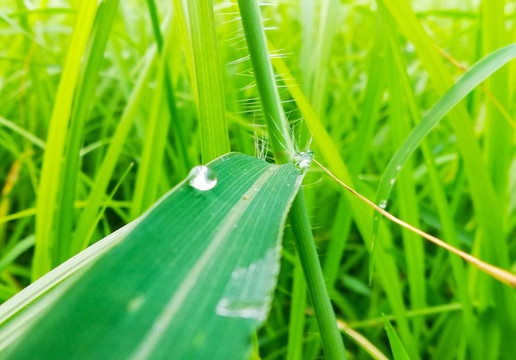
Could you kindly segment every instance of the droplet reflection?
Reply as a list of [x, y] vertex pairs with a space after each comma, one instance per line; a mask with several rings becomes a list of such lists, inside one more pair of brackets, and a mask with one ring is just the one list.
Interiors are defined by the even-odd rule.
[[206, 191], [210, 190], [215, 187], [217, 183], [217, 179], [216, 175], [214, 171], [208, 167], [204, 165], [200, 165], [193, 168], [190, 172], [188, 176], [188, 184], [194, 188], [201, 191]]

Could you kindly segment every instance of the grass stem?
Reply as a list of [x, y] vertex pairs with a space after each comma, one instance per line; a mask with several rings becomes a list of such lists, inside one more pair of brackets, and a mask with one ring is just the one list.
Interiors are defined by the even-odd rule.
[[[284, 115], [274, 77], [272, 66], [269, 56], [265, 34], [263, 27], [259, 5], [255, 0], [238, 0], [239, 6], [246, 39], [267, 125], [269, 137], [276, 162], [281, 164], [290, 161], [294, 148], [288, 129], [288, 124]], [[335, 315], [328, 295], [309, 220], [304, 199], [303, 189], [301, 187], [293, 203], [290, 214], [290, 220], [295, 236], [297, 248], [307, 284], [310, 296], [312, 300], [319, 328], [326, 357], [330, 359], [345, 359], [346, 355], [342, 339], [337, 326]]]

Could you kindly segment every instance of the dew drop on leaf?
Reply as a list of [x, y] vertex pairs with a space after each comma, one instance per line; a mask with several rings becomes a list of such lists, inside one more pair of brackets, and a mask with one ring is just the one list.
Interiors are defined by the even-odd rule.
[[314, 157], [314, 153], [312, 151], [308, 150], [309, 151], [296, 153], [293, 157], [293, 162], [295, 167], [301, 170], [306, 170], [309, 168]]
[[188, 176], [188, 184], [192, 187], [198, 190], [202, 191], [206, 191], [210, 190], [215, 187], [217, 183], [217, 179], [216, 175], [214, 171], [208, 167], [204, 165], [200, 165], [193, 168], [190, 172]]
[[383, 199], [385, 200], [381, 200], [378, 206], [383, 209], [385, 209], [387, 206], [387, 200]]

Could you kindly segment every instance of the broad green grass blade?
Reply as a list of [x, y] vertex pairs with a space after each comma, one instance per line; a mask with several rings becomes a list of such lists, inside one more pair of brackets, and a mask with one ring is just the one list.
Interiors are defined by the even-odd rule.
[[52, 266], [51, 254], [53, 226], [59, 187], [59, 179], [62, 169], [62, 161], [73, 98], [79, 74], [82, 57], [87, 44], [97, 7], [97, 2], [92, 0], [82, 2], [68, 52], [55, 101], [50, 123], [50, 128], [48, 134], [38, 194], [38, 199], [36, 223], [36, 244], [32, 274], [33, 281], [50, 270]]
[[408, 360], [410, 359], [401, 340], [389, 321], [384, 315], [385, 329], [387, 333], [392, 352], [393, 354], [394, 360]]
[[423, 117], [394, 155], [393, 155], [382, 176], [377, 194], [377, 203], [386, 202], [396, 179], [403, 166], [412, 153], [414, 152], [425, 137], [439, 122], [450, 110], [483, 81], [500, 68], [516, 57], [516, 44], [512, 44], [496, 51], [482, 59], [477, 63], [465, 74], [455, 84]]
[[202, 159], [203, 163], [208, 162], [230, 151], [226, 118], [225, 101], [221, 63], [220, 63], [212, 0], [199, 0], [188, 2], [188, 10], [194, 61], [195, 78], [197, 90]]
[[[245, 155], [230, 153], [208, 164], [217, 175], [217, 185], [209, 191], [202, 191], [189, 185], [191, 178], [183, 182], [162, 198], [118, 243], [107, 242], [112, 247], [87, 268], [70, 277], [48, 295], [53, 306], [43, 306], [39, 313], [35, 312], [36, 322], [25, 324], [25, 331], [17, 338], [11, 334], [4, 334], [5, 347], [0, 358], [29, 358], [36, 350], [40, 358], [100, 358], [139, 359], [172, 357], [176, 359], [244, 359], [249, 355], [252, 330], [265, 320], [279, 269], [282, 229], [287, 213], [302, 180], [300, 173], [292, 164], [277, 166]], [[5, 327], [18, 318], [11, 314], [22, 308], [11, 300], [9, 308], [1, 307]], [[32, 313], [29, 305], [20, 316]], [[27, 292], [40, 283], [36, 282]], [[30, 299], [38, 295], [32, 292]]]

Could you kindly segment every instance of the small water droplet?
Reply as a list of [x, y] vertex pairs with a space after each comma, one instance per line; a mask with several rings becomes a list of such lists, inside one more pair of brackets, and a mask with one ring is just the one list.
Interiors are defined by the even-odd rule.
[[399, 171], [401, 171], [402, 167], [400, 164], [399, 166], [397, 166], [396, 170]]
[[217, 179], [216, 175], [214, 171], [208, 167], [204, 165], [200, 165], [193, 168], [190, 172], [188, 176], [188, 182], [190, 186], [201, 191], [206, 191], [210, 190], [215, 187], [217, 183]]
[[308, 150], [309, 151], [296, 153], [293, 157], [293, 162], [295, 167], [301, 170], [307, 170], [311, 165], [312, 161], [314, 157], [314, 153], [312, 151]]
[[395, 184], [396, 180], [397, 179], [393, 178], [390, 180], [390, 184], [392, 185]]
[[265, 320], [268, 310], [268, 306], [267, 302], [261, 301], [240, 301], [227, 298], [223, 298], [218, 302], [216, 309], [216, 313], [221, 316], [230, 317], [237, 317], [251, 319], [255, 319], [259, 321]]
[[387, 201], [388, 200], [385, 199], [381, 200], [378, 206], [383, 209], [385, 209], [387, 206]]
[[145, 301], [145, 299], [143, 296], [139, 296], [130, 300], [129, 304], [127, 306], [128, 312], [131, 313], [138, 311]]

